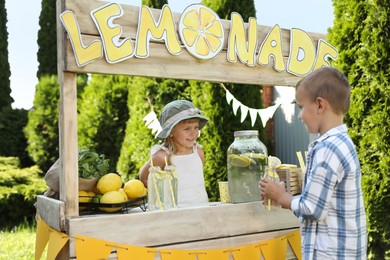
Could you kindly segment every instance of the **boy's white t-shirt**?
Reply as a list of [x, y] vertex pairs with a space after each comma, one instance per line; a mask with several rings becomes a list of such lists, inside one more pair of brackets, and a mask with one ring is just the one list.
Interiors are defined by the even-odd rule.
[[[183, 206], [191, 204], [199, 204], [208, 203], [208, 198], [207, 193], [205, 189], [204, 177], [203, 172], [203, 164], [201, 159], [197, 151], [197, 144], [195, 144], [193, 149], [193, 153], [185, 155], [171, 155], [171, 163], [175, 168], [176, 172], [178, 176], [178, 207]], [[166, 151], [166, 148], [160, 145], [155, 145], [151, 151], [151, 155], [161, 149]]]

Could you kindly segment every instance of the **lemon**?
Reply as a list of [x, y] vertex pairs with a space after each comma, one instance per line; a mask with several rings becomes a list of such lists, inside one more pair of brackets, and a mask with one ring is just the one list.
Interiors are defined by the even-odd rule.
[[124, 190], [124, 189], [121, 188], [119, 191], [123, 194], [124, 201], [127, 201], [128, 199], [127, 195]]
[[90, 198], [88, 192], [86, 191], [81, 190], [78, 195], [79, 197], [79, 202], [83, 202], [87, 203], [90, 202]]
[[246, 156], [242, 155], [230, 154], [228, 158], [230, 165], [238, 167], [248, 167], [251, 163], [255, 163], [256, 162], [252, 159]]
[[117, 191], [121, 188], [123, 183], [122, 182], [121, 178], [118, 174], [112, 173], [108, 173], [100, 178], [97, 184], [97, 188], [100, 192], [100, 193], [104, 194], [110, 191]]
[[139, 198], [145, 196], [147, 193], [147, 191], [144, 185], [141, 181], [136, 179], [132, 179], [127, 182], [126, 183], [124, 187], [124, 191], [126, 194], [129, 200]]
[[186, 8], [181, 15], [179, 23], [179, 33], [184, 45], [189, 52], [191, 54], [197, 58], [202, 59], [210, 59], [217, 55], [223, 49], [224, 33], [222, 23], [216, 13], [204, 5], [198, 4], [194, 4]]
[[[80, 190], [78, 194], [79, 197], [78, 198], [79, 204], [80, 202], [84, 203], [88, 203], [92, 200], [91, 199], [87, 191], [81, 190]], [[86, 207], [79, 207], [80, 212], [81, 211], [86, 209]]]
[[280, 166], [281, 165], [281, 161], [278, 157], [272, 156], [268, 156], [268, 166], [274, 168], [276, 168]]
[[[100, 199], [100, 203], [103, 204], [112, 204], [121, 203], [125, 202], [123, 195], [123, 193], [118, 190], [116, 191], [110, 191], [102, 195], [102, 196]], [[115, 212], [121, 210], [122, 207], [99, 207], [100, 210], [107, 212]]]

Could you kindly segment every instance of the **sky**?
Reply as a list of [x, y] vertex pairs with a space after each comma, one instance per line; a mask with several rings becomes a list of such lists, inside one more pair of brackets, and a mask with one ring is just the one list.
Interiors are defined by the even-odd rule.
[[[7, 25], [8, 35], [8, 44], [9, 60], [11, 71], [11, 95], [14, 100], [13, 108], [21, 108], [28, 109], [32, 108], [35, 92], [35, 87], [38, 82], [36, 75], [38, 66], [37, 55], [38, 50], [37, 39], [39, 27], [39, 18], [41, 6], [41, 0], [5, 0], [8, 21]], [[307, 0], [255, 0], [255, 5], [257, 12], [256, 16], [258, 25], [264, 25], [273, 26], [277, 24], [281, 27], [286, 29], [297, 28], [301, 29], [307, 32], [313, 32], [326, 34], [329, 27], [332, 27], [334, 17], [333, 13], [332, 0], [323, 0], [319, 1]], [[185, 8], [191, 4], [201, 2], [194, 0], [168, 0], [168, 4], [173, 12], [181, 13]], [[139, 6], [142, 0], [118, 0], [110, 2], [116, 2]]]

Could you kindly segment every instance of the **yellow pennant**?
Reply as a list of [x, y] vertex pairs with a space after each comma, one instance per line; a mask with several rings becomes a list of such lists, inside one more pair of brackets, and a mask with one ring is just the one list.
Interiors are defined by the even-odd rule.
[[235, 259], [260, 259], [260, 248], [255, 246], [258, 244], [253, 244], [251, 245], [250, 245], [239, 247], [234, 251], [232, 251], [233, 257]]
[[156, 254], [158, 250], [151, 248], [144, 247], [138, 246], [119, 245], [115, 248], [117, 248], [117, 252], [118, 260], [136, 259], [149, 260], [154, 260]]
[[162, 250], [160, 251], [161, 257], [162, 260], [228, 260], [232, 250], [235, 250], [233, 249], [214, 249], [216, 250], [210, 249], [212, 250]]
[[287, 235], [286, 236], [289, 243], [295, 255], [298, 259], [299, 260], [301, 259], [301, 243], [300, 230], [296, 230], [296, 231]]
[[286, 236], [281, 237], [270, 240], [265, 241], [257, 245], [260, 248], [265, 260], [284, 260], [286, 259], [287, 241]]
[[107, 259], [112, 251], [113, 247], [110, 242], [109, 242], [102, 240], [87, 237], [83, 236], [75, 236], [76, 248], [76, 258], [79, 260], [102, 259]]
[[51, 227], [47, 254], [47, 259], [56, 259], [56, 258], [58, 254], [68, 241], [69, 240], [69, 236], [64, 233], [58, 231], [52, 228]]
[[38, 220], [36, 232], [36, 236], [35, 253], [35, 260], [39, 260], [40, 259], [45, 248], [49, 240], [50, 232], [49, 233], [50, 227], [40, 218], [42, 217], [38, 216]]

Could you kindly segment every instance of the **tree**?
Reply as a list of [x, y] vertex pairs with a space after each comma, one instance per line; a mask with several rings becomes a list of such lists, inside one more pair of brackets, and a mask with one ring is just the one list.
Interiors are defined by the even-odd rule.
[[23, 128], [27, 125], [27, 119], [28, 111], [23, 109], [4, 108], [0, 110], [0, 156], [9, 157], [18, 157], [20, 161], [22, 167], [28, 167], [34, 164], [25, 149], [27, 146], [27, 140], [23, 132]]
[[11, 108], [11, 105], [14, 101], [10, 94], [11, 93], [10, 82], [10, 75], [11, 75], [9, 62], [8, 59], [8, 34], [6, 25], [7, 23], [7, 13], [5, 7], [5, 0], [0, 0], [0, 36], [1, 34], [0, 43], [0, 109], [5, 108]]
[[57, 48], [56, 25], [56, 1], [50, 0], [42, 0], [41, 5], [41, 10], [39, 20], [40, 29], [38, 32], [38, 51], [37, 56], [39, 64], [37, 74], [38, 79], [44, 75], [57, 75]]
[[[30, 156], [36, 164], [40, 167], [43, 172], [46, 172], [59, 156], [59, 145], [58, 122], [58, 107], [60, 95], [58, 80], [57, 75], [47, 76], [46, 75], [41, 77], [36, 87], [36, 91], [33, 103], [33, 107], [28, 114], [28, 122], [24, 130], [28, 143], [27, 150]], [[77, 87], [78, 95], [82, 92], [87, 80], [86, 75], [77, 76]]]
[[104, 154], [106, 158], [110, 159], [110, 164], [111, 168], [115, 169], [125, 132], [124, 133], [125, 126], [129, 116], [127, 105], [129, 82], [130, 77], [124, 76], [101, 75], [97, 74], [92, 76], [89, 85], [85, 88], [80, 101], [80, 106], [78, 119], [79, 145], [79, 149], [91, 149], [100, 154]]
[[368, 224], [368, 232], [369, 236], [368, 245], [370, 259], [386, 259], [390, 257], [390, 228], [387, 217], [390, 204], [390, 192], [388, 188], [390, 183], [390, 132], [384, 129], [390, 129], [390, 90], [389, 86], [390, 72], [390, 40], [388, 36], [390, 32], [390, 2], [378, 0], [372, 1], [348, 1], [334, 0], [335, 15], [334, 26], [329, 32], [329, 40], [339, 51], [340, 55], [335, 65], [346, 73], [351, 83], [351, 104], [346, 120], [349, 127], [351, 136], [357, 147], [363, 175], [363, 187]]

